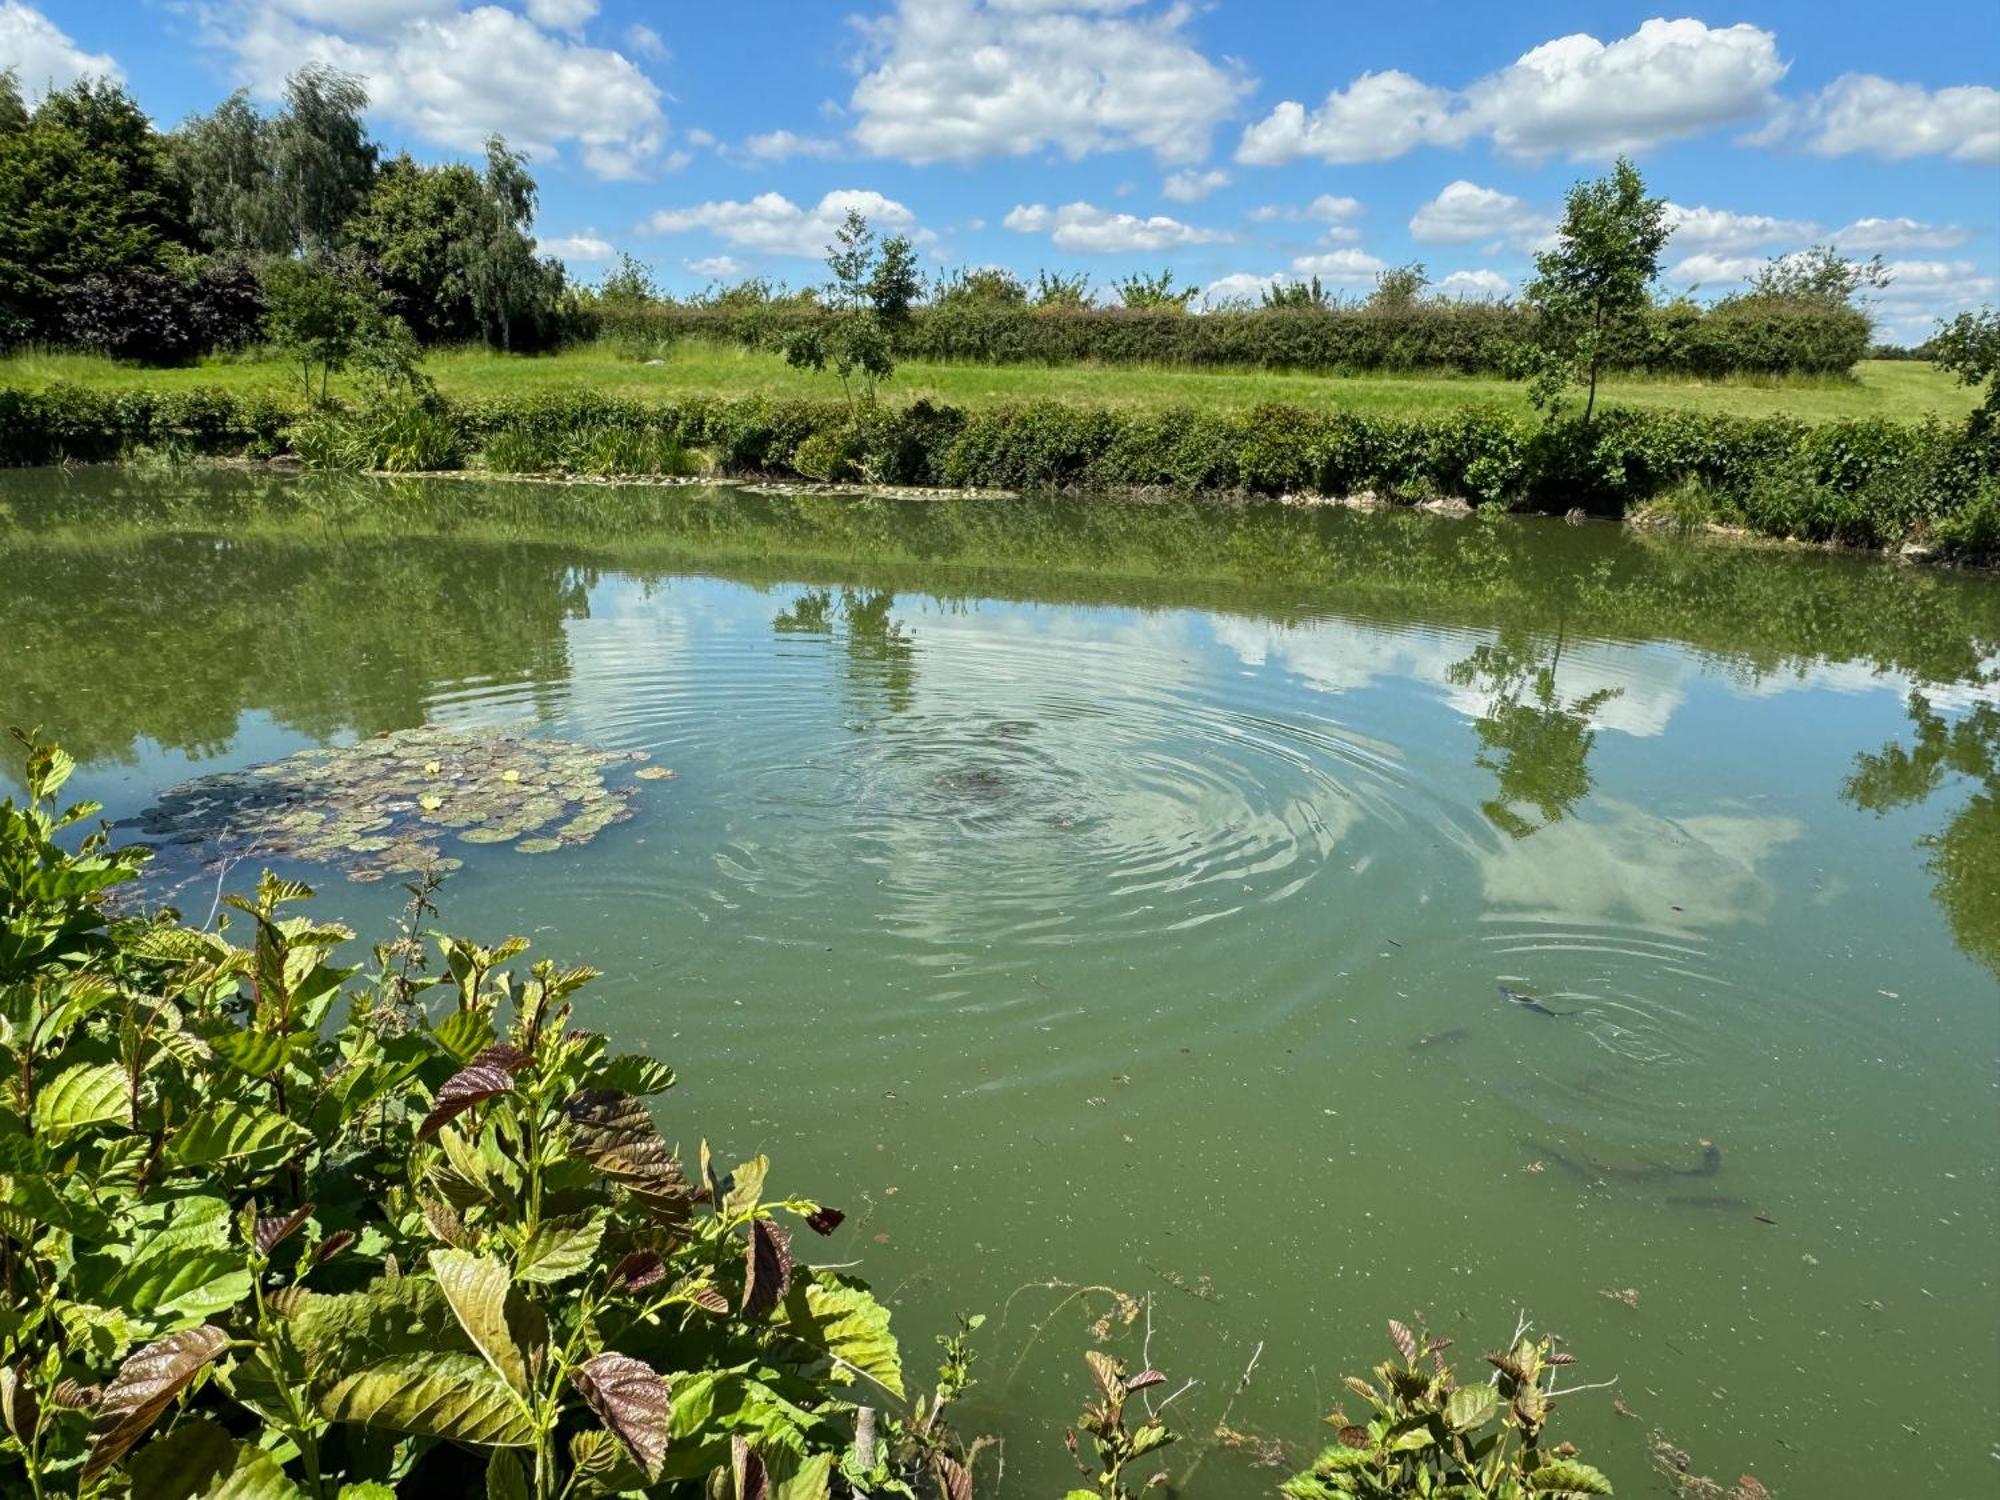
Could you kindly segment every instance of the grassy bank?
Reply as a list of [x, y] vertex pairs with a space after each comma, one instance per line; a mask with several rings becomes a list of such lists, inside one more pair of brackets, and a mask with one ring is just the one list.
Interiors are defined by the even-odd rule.
[[[1055, 367], [905, 362], [884, 395], [899, 402], [921, 399], [969, 408], [1052, 400], [1154, 410], [1181, 407], [1239, 410], [1276, 402], [1311, 409], [1419, 416], [1474, 405], [1527, 414], [1525, 386], [1494, 377], [1403, 374], [1333, 375], [1081, 365]], [[579, 386], [626, 399], [665, 401], [697, 394], [809, 399], [828, 396], [829, 378], [791, 369], [775, 354], [720, 344], [685, 342], [668, 347], [655, 365], [620, 354], [609, 346], [588, 346], [546, 356], [505, 355], [484, 350], [439, 351], [425, 367], [447, 397], [485, 400]], [[1743, 417], [1783, 416], [1812, 423], [1870, 418], [1910, 422], [1931, 415], [1960, 419], [1976, 405], [1974, 394], [1926, 362], [1862, 361], [1852, 377], [1704, 380], [1620, 376], [1605, 382], [1603, 400], [1643, 410], [1678, 410]], [[295, 371], [265, 358], [210, 360], [181, 369], [149, 369], [82, 354], [19, 354], [0, 360], [0, 388], [38, 389], [59, 381], [102, 391], [179, 391], [202, 387], [294, 398], [299, 381]]]

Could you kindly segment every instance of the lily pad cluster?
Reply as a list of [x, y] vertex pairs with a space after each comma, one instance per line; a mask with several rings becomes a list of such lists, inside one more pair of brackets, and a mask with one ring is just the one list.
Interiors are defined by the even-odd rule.
[[[153, 807], [130, 822], [157, 851], [148, 884], [178, 886], [223, 860], [294, 859], [330, 864], [362, 883], [427, 869], [454, 870], [464, 861], [445, 852], [452, 845], [510, 845], [516, 853], [534, 855], [585, 844], [608, 826], [631, 818], [635, 784], [611, 785], [608, 773], [649, 758], [644, 750], [608, 751], [565, 740], [428, 725], [382, 734], [350, 745], [313, 748], [271, 763], [196, 778], [168, 790]], [[644, 767], [633, 779], [660, 780], [672, 775], [663, 768]]]

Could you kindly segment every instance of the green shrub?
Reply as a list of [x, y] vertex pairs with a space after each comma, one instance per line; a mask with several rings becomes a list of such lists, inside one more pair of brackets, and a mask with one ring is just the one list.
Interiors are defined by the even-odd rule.
[[[1064, 366], [1082, 363], [1347, 372], [1433, 370], [1470, 374], [1508, 373], [1531, 330], [1532, 313], [1512, 305], [1420, 299], [1397, 305], [1300, 305], [1188, 315], [1178, 308], [1097, 307], [1082, 303], [1038, 305], [1000, 299], [948, 298], [913, 311], [891, 331], [890, 347], [897, 360]], [[1742, 298], [1704, 309], [1684, 301], [1656, 308], [1610, 343], [1608, 366], [1624, 370], [1699, 377], [1843, 374], [1868, 352], [1868, 322], [1850, 309], [1785, 298]], [[812, 302], [761, 302], [753, 311], [728, 303], [656, 304], [600, 314], [601, 336], [620, 352], [694, 338], [777, 351], [820, 325], [828, 315]]]
[[[902, 1366], [886, 1309], [855, 1278], [796, 1264], [788, 1246], [797, 1226], [831, 1235], [843, 1216], [805, 1197], [766, 1195], [767, 1159], [685, 1168], [659, 1134], [646, 1101], [675, 1085], [671, 1068], [572, 1027], [571, 996], [594, 972], [542, 962], [510, 974], [524, 939], [489, 948], [439, 937], [436, 973], [419, 938], [432, 886], [415, 884], [406, 926], [365, 971], [334, 962], [350, 930], [299, 912], [306, 888], [265, 875], [254, 897], [228, 901], [244, 937], [106, 909], [146, 856], [80, 831], [95, 805], [52, 811], [73, 763], [57, 748], [28, 742], [26, 803], [0, 802], [0, 1251], [10, 1291], [0, 1342], [0, 1492], [168, 1494], [423, 1494], [700, 1496], [732, 1480], [789, 1493], [891, 1492], [964, 1456], [935, 1418], [945, 1392], [905, 1420]], [[855, 1437], [861, 1405], [888, 1411], [865, 1455]]]

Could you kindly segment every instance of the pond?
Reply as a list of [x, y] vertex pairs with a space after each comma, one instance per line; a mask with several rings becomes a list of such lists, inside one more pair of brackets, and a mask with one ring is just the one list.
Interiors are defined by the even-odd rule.
[[[1117, 1306], [1090, 1285], [1151, 1299], [1151, 1363], [1198, 1384], [1175, 1404], [1187, 1441], [1167, 1454], [1182, 1494], [1264, 1495], [1278, 1477], [1216, 1427], [1314, 1452], [1341, 1379], [1386, 1355], [1385, 1319], [1420, 1312], [1474, 1360], [1526, 1315], [1568, 1339], [1584, 1384], [1560, 1427], [1631, 1494], [1644, 1494], [1647, 1432], [1664, 1431], [1704, 1470], [1819, 1499], [1978, 1491], [1994, 1474], [2000, 1025], [2000, 586], [1881, 562], [1633, 536], [1605, 527], [1190, 502], [924, 501], [776, 493], [77, 470], [0, 481], [0, 721], [45, 726], [84, 762], [75, 786], [126, 819], [184, 780], [394, 730], [499, 728], [647, 756], [663, 770], [585, 845], [455, 843], [445, 923], [602, 968], [583, 1020], [680, 1068], [661, 1117], [670, 1139], [774, 1156], [774, 1185], [822, 1196], [851, 1215], [831, 1247], [893, 1300], [907, 1359], [922, 1371], [956, 1311], [987, 1313], [968, 1427], [1004, 1437], [1005, 1495], [1059, 1491], [1093, 1323]], [[386, 931], [402, 892], [295, 865], [363, 933]], [[199, 921], [213, 896], [198, 884], [179, 899]], [[1136, 1360], [1142, 1325], [1110, 1330]]]

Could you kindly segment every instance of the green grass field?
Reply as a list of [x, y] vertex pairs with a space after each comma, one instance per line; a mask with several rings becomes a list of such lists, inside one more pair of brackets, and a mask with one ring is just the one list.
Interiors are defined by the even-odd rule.
[[[1335, 376], [1244, 371], [1191, 371], [1146, 367], [940, 365], [912, 363], [901, 366], [882, 394], [891, 401], [927, 397], [967, 407], [1047, 398], [1117, 405], [1245, 407], [1272, 401], [1406, 415], [1472, 404], [1527, 410], [1523, 386], [1495, 378], [1404, 375]], [[674, 348], [655, 366], [594, 346], [548, 356], [510, 356], [482, 350], [437, 352], [425, 366], [446, 394], [464, 397], [492, 396], [580, 384], [623, 396], [664, 399], [695, 393], [729, 395], [837, 396], [836, 379], [789, 369], [778, 356], [725, 346], [690, 344]], [[1927, 363], [1871, 360], [1858, 365], [1854, 379], [1706, 382], [1619, 378], [1604, 385], [1599, 400], [1639, 407], [1688, 409], [1748, 416], [1783, 414], [1809, 421], [1872, 417], [1911, 421], [1930, 414], [1960, 418], [1976, 404], [1973, 393]], [[0, 387], [67, 381], [102, 389], [164, 389], [206, 385], [242, 390], [297, 388], [297, 373], [266, 359], [216, 359], [186, 369], [147, 369], [80, 355], [23, 354], [0, 360]]]

